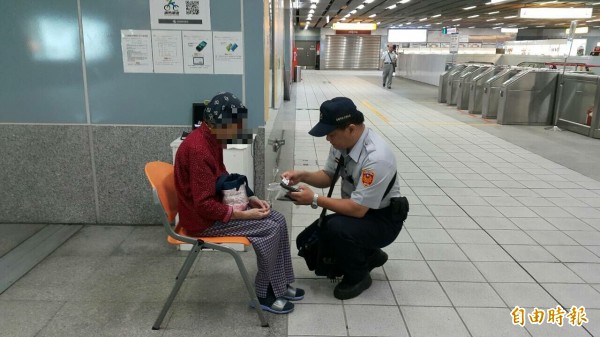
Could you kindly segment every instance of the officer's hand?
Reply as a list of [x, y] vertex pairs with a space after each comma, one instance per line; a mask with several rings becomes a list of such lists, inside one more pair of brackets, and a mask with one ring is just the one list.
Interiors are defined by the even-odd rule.
[[302, 182], [303, 171], [299, 171], [291, 170], [290, 171], [286, 171], [281, 174], [282, 179], [284, 178], [289, 180], [289, 181], [288, 185], [292, 186]]
[[289, 192], [288, 195], [294, 200], [296, 204], [301, 205], [309, 205], [311, 204], [313, 199], [314, 193], [307, 185], [301, 185], [300, 187], [301, 191], [299, 192]]

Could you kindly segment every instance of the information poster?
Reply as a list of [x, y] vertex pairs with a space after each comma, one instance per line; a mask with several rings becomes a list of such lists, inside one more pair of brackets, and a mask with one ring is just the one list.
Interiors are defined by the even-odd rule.
[[213, 36], [214, 70], [215, 74], [243, 74], [243, 61], [244, 49], [242, 37], [242, 32], [218, 32], [214, 31]]
[[458, 53], [459, 43], [459, 36], [455, 34], [454, 34], [450, 36], [450, 48], [449, 52], [452, 53]]
[[153, 73], [153, 66], [151, 34], [150, 30], [121, 30], [121, 45], [123, 61], [123, 68], [125, 73]]
[[213, 61], [213, 43], [212, 32], [200, 31], [182, 31], [183, 45], [184, 67], [184, 73], [191, 74], [211, 74], [214, 72]]
[[182, 44], [181, 31], [163, 31], [159, 30], [157, 31], [152, 31], [152, 46], [154, 66], [154, 73], [183, 73], [183, 65]]
[[210, 11], [210, 0], [149, 0], [151, 25], [151, 29], [174, 30], [211, 30]]

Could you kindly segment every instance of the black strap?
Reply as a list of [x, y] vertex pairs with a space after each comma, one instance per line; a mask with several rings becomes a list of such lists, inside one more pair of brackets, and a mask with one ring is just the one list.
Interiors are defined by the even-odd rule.
[[390, 183], [386, 189], [386, 190], [382, 198], [382, 201], [385, 198], [390, 191], [396, 179], [397, 172], [396, 172], [393, 177]]
[[[329, 191], [327, 197], [330, 198], [332, 194], [336, 182], [341, 168], [344, 164], [344, 160], [342, 155], [340, 153], [340, 157], [337, 160], [337, 166], [333, 176], [332, 179]], [[318, 224], [319, 228], [326, 214], [327, 209], [326, 208], [322, 208]]]

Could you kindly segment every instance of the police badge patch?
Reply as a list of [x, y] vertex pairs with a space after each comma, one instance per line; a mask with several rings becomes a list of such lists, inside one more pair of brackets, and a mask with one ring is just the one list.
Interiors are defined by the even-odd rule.
[[361, 181], [363, 185], [363, 186], [368, 187], [372, 185], [374, 181], [375, 173], [373, 170], [369, 169], [363, 169], [361, 175]]

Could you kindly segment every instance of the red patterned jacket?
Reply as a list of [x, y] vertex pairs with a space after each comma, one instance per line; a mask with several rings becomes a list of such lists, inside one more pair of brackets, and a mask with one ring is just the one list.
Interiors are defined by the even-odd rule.
[[179, 223], [191, 233], [199, 233], [212, 225], [215, 221], [228, 222], [231, 217], [233, 210], [231, 206], [223, 204], [220, 197], [216, 192], [216, 181], [219, 176], [227, 173], [223, 160], [223, 150], [221, 145], [205, 124], [190, 133], [180, 145], [176, 154], [174, 175], [178, 199]]

